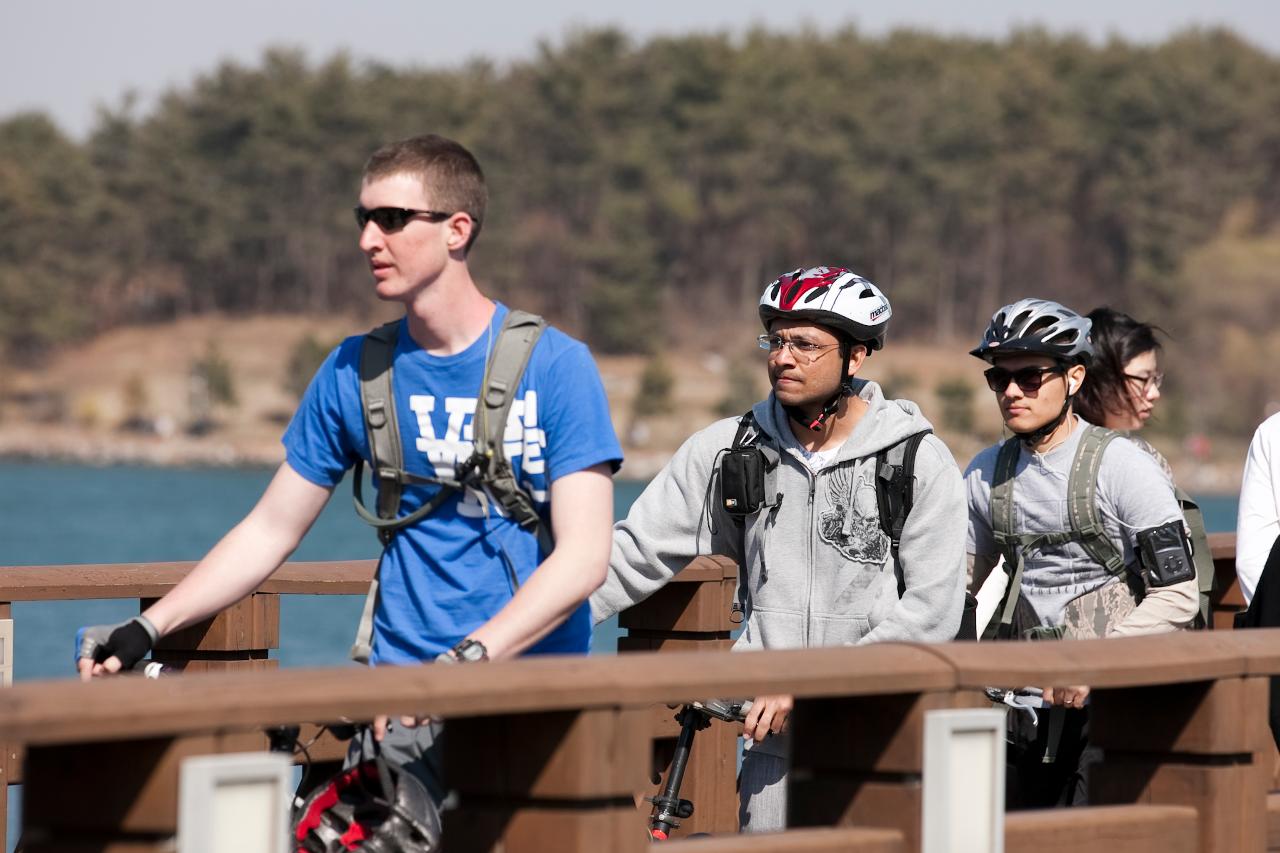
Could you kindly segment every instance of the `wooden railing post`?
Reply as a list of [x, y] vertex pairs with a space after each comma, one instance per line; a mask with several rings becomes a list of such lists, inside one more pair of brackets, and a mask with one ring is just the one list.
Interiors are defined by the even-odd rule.
[[458, 807], [445, 813], [444, 850], [504, 853], [638, 853], [649, 845], [644, 821], [635, 809], [634, 792], [644, 785], [649, 756], [650, 710], [604, 709], [449, 719], [444, 734], [445, 777], [459, 795]]
[[1090, 803], [1141, 803], [1194, 806], [1200, 815], [1200, 850], [1211, 853], [1265, 849], [1267, 829], [1266, 799], [1269, 770], [1258, 765], [1260, 756], [1269, 756], [1266, 716], [1268, 705], [1267, 679], [1258, 677], [1233, 677], [1210, 681], [1149, 687], [1094, 690], [1091, 701], [1090, 741], [1104, 749], [1105, 760], [1094, 769], [1090, 781]]
[[1214, 534], [1209, 537], [1215, 572], [1215, 584], [1211, 599], [1211, 617], [1213, 629], [1232, 629], [1236, 613], [1245, 610], [1247, 606], [1236, 574], [1235, 559], [1235, 534]]
[[[279, 649], [279, 625], [280, 603], [278, 594], [255, 592], [213, 617], [162, 638], [152, 653], [152, 658], [188, 672], [270, 668], [278, 667], [278, 661], [268, 658], [269, 649]], [[154, 603], [155, 599], [141, 599], [141, 610], [145, 610]]]
[[[738, 566], [734, 561], [719, 555], [696, 558], [670, 583], [639, 604], [619, 614], [619, 625], [629, 633], [618, 641], [618, 652], [651, 651], [722, 651], [732, 647], [732, 609], [736, 592]], [[695, 740], [680, 796], [695, 803], [695, 813], [671, 834], [676, 838], [698, 833], [736, 832], [738, 826], [737, 817], [736, 769], [738, 729], [718, 723], [700, 732]], [[679, 728], [674, 719], [675, 711], [663, 705], [654, 708], [651, 725], [655, 740], [652, 764], [655, 773], [667, 773]], [[657, 794], [661, 788], [645, 779], [642, 784], [647, 795]]]

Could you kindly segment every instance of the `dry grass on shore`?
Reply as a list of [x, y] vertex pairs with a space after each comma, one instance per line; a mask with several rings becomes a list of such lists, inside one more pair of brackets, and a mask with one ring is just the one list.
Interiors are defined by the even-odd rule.
[[[287, 388], [287, 364], [298, 343], [308, 336], [327, 346], [368, 324], [345, 317], [264, 316], [245, 318], [205, 316], [162, 325], [118, 329], [63, 353], [41, 370], [10, 373], [0, 385], [0, 456], [63, 459], [103, 464], [124, 462], [163, 465], [277, 464], [283, 458], [279, 438], [297, 400]], [[637, 403], [647, 359], [639, 356], [606, 356], [598, 359], [617, 429], [627, 455], [626, 476], [649, 478], [689, 434], [720, 417], [717, 410], [728, 392], [732, 365], [718, 352], [664, 354], [672, 385], [669, 409], [664, 413], [645, 413]], [[966, 346], [892, 341], [888, 350], [869, 359], [861, 375], [882, 383], [890, 394], [916, 400], [962, 464], [999, 435], [999, 420], [981, 383], [981, 364], [961, 355]], [[1235, 491], [1244, 448], [1236, 443], [1217, 444], [1209, 459], [1193, 464], [1176, 442], [1161, 442], [1155, 442], [1170, 454], [1180, 479], [1199, 491]], [[208, 431], [193, 435], [192, 366], [212, 352], [227, 364], [236, 404], [214, 406]], [[740, 348], [736, 357], [752, 360], [746, 375], [758, 375], [757, 391], [766, 391], [762, 353]], [[961, 430], [966, 394], [971, 424]]]

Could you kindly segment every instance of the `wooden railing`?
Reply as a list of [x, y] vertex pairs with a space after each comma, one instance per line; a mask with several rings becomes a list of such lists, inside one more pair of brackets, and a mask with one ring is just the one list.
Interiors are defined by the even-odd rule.
[[[703, 558], [655, 597], [623, 615], [622, 656], [528, 660], [442, 670], [433, 667], [270, 671], [266, 651], [277, 646], [279, 593], [364, 593], [372, 563], [292, 564], [233, 611], [164, 644], [167, 659], [216, 673], [161, 681], [29, 682], [0, 691], [0, 742], [26, 746], [26, 850], [62, 850], [81, 840], [106, 850], [162, 850], [175, 830], [177, 765], [186, 756], [263, 748], [262, 726], [426, 711], [451, 720], [445, 769], [463, 804], [445, 823], [449, 851], [638, 850], [646, 840], [634, 797], [654, 790], [649, 778], [675, 731], [666, 702], [781, 691], [795, 695], [791, 822], [797, 829], [780, 836], [673, 842], [677, 850], [918, 850], [922, 799], [922, 726], [927, 710], [982, 705], [978, 688], [990, 684], [1089, 684], [1094, 687], [1091, 737], [1107, 752], [1093, 782], [1095, 808], [1009, 815], [1006, 850], [1072, 851], [1106, 840], [1109, 850], [1268, 850], [1268, 808], [1274, 751], [1266, 725], [1266, 678], [1280, 671], [1280, 631], [1214, 632], [1122, 640], [1037, 644], [900, 645], [727, 655], [735, 567], [722, 559]], [[157, 596], [183, 576], [188, 564], [119, 567], [24, 567], [0, 572], [0, 601]], [[733, 729], [719, 724], [700, 735], [685, 792], [699, 807], [684, 831], [732, 832], [736, 824]], [[1232, 539], [1214, 537], [1215, 558], [1224, 581], [1215, 608], [1219, 625], [1232, 610]], [[96, 794], [68, 809], [67, 784]], [[21, 772], [16, 760], [7, 765], [14, 782]], [[1280, 827], [1270, 835], [1280, 850]]]

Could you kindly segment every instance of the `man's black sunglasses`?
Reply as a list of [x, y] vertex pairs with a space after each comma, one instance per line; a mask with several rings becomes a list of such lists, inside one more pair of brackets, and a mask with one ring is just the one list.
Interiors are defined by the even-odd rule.
[[382, 232], [391, 233], [403, 229], [412, 218], [420, 216], [432, 222], [442, 222], [454, 214], [445, 212], [391, 207], [381, 207], [369, 209], [357, 205], [354, 209], [354, 216], [359, 228], [363, 231], [369, 221], [373, 221]]
[[1047, 375], [1058, 374], [1065, 374], [1066, 370], [1062, 365], [1048, 367], [1032, 366], [1012, 371], [999, 367], [991, 367], [983, 373], [990, 390], [997, 393], [1005, 391], [1011, 382], [1015, 384], [1024, 392], [1033, 392], [1038, 390], [1042, 385]]

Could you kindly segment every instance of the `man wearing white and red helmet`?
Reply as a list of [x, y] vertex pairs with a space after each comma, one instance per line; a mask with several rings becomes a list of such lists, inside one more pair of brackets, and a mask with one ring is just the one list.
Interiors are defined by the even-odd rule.
[[[735, 650], [799, 648], [890, 641], [944, 641], [956, 636], [964, 603], [964, 535], [966, 512], [959, 468], [913, 402], [886, 399], [876, 383], [856, 378], [869, 352], [882, 349], [891, 307], [880, 289], [845, 268], [817, 267], [784, 274], [766, 287], [759, 305], [772, 392], [746, 415], [718, 421], [688, 439], [615, 527], [608, 579], [590, 601], [597, 622], [648, 597], [698, 554], [726, 554], [741, 564], [738, 597], [745, 624]], [[785, 725], [792, 704], [790, 696], [757, 696], [743, 730], [749, 741], [739, 780], [741, 824], [746, 831], [770, 831], [785, 827], [787, 748]], [[895, 537], [884, 531], [877, 476], [896, 448], [915, 444], [913, 491], [909, 511]], [[762, 459], [762, 501], [735, 492], [733, 464], [758, 450]]]

